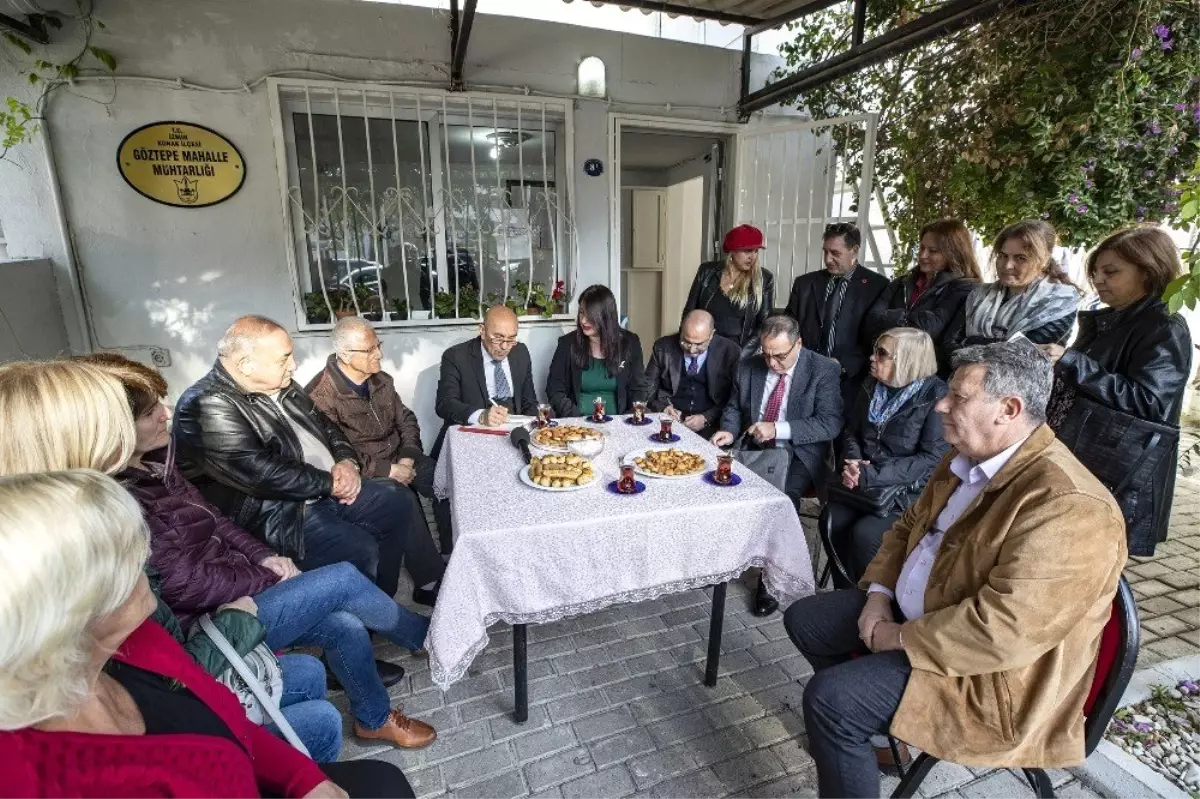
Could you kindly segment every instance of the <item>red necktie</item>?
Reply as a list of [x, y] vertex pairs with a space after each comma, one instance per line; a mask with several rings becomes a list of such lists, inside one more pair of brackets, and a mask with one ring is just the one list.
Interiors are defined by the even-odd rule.
[[[768, 399], [761, 421], [774, 423], [778, 421], [786, 393], [786, 384], [788, 375], [780, 375]], [[775, 447], [775, 439], [762, 442], [762, 447]]]

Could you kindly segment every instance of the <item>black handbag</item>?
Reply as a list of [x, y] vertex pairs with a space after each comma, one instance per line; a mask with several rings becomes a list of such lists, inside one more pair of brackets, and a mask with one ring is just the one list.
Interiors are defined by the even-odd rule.
[[843, 486], [840, 477], [830, 478], [826, 485], [827, 501], [839, 504], [866, 514], [870, 514], [880, 518], [885, 517], [899, 509], [900, 501], [910, 487], [906, 485], [895, 485], [850, 489]]

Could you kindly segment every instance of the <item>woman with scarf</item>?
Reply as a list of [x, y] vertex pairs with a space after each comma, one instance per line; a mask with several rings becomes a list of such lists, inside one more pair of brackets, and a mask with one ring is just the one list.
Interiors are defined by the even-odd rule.
[[1174, 491], [1179, 439], [1178, 429], [1192, 356], [1192, 343], [1186, 320], [1170, 311], [1161, 297], [1167, 285], [1182, 273], [1178, 250], [1166, 232], [1149, 226], [1120, 230], [1103, 241], [1087, 258], [1086, 272], [1105, 307], [1079, 313], [1079, 334], [1069, 350], [1052, 343], [1041, 347], [1055, 364], [1055, 383], [1048, 409], [1048, 422], [1077, 458], [1110, 488], [1124, 512], [1130, 556], [1153, 556], [1156, 544], [1166, 539]]
[[942, 421], [934, 406], [947, 392], [947, 385], [938, 377], [934, 345], [928, 334], [915, 328], [894, 328], [883, 333], [875, 343], [870, 360], [870, 371], [840, 439], [840, 451], [844, 464], [842, 472], [827, 485], [828, 500], [821, 513], [818, 525], [827, 555], [833, 564], [835, 588], [852, 588], [879, 549], [883, 535], [920, 492], [949, 446], [943, 441]]
[[964, 223], [957, 219], [941, 219], [926, 225], [920, 230], [917, 269], [892, 281], [870, 310], [866, 323], [868, 334], [875, 338], [892, 327], [912, 327], [925, 331], [932, 339], [938, 356], [939, 375], [945, 378], [949, 375], [949, 353], [946, 349], [946, 342], [961, 338], [962, 308], [967, 296], [981, 281], [980, 269], [976, 259], [971, 235]]
[[999, 233], [993, 244], [992, 257], [997, 276], [997, 282], [978, 286], [968, 296], [964, 305], [965, 321], [962, 340], [952, 345], [952, 351], [967, 346], [1005, 341], [1019, 333], [1035, 344], [1063, 344], [1070, 336], [1082, 294], [1052, 255], [1057, 233], [1049, 224], [1039, 220], [1024, 220], [1007, 227]]

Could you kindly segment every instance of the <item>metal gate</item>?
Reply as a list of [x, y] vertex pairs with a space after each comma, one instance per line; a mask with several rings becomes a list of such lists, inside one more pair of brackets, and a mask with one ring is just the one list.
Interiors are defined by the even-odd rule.
[[866, 114], [792, 124], [773, 124], [757, 120], [737, 135], [737, 211], [735, 224], [749, 223], [763, 230], [767, 245], [761, 265], [773, 272], [779, 291], [786, 292], [796, 277], [821, 268], [822, 232], [827, 224], [840, 221], [854, 222], [861, 231], [871, 256], [860, 255], [861, 263], [879, 269], [883, 266], [871, 221], [870, 210], [874, 187], [873, 175], [877, 114]]

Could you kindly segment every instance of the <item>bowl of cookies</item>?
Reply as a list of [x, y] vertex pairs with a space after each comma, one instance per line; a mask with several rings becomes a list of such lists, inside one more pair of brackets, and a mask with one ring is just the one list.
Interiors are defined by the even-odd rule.
[[570, 453], [570, 444], [576, 444], [586, 441], [600, 441], [602, 450], [604, 433], [593, 428], [580, 425], [564, 424], [553, 427], [545, 427], [537, 429], [531, 436], [531, 441], [533, 446], [544, 451], [559, 453]]
[[549, 491], [574, 491], [584, 489], [597, 482], [597, 473], [591, 461], [573, 453], [567, 454], [552, 454], [532, 458], [529, 464], [523, 467], [519, 474], [521, 482], [533, 488]]
[[657, 478], [685, 478], [703, 474], [707, 468], [707, 462], [704, 455], [674, 448], [653, 448], [629, 453], [622, 461], [627, 464], [633, 464], [637, 473], [645, 476]]

